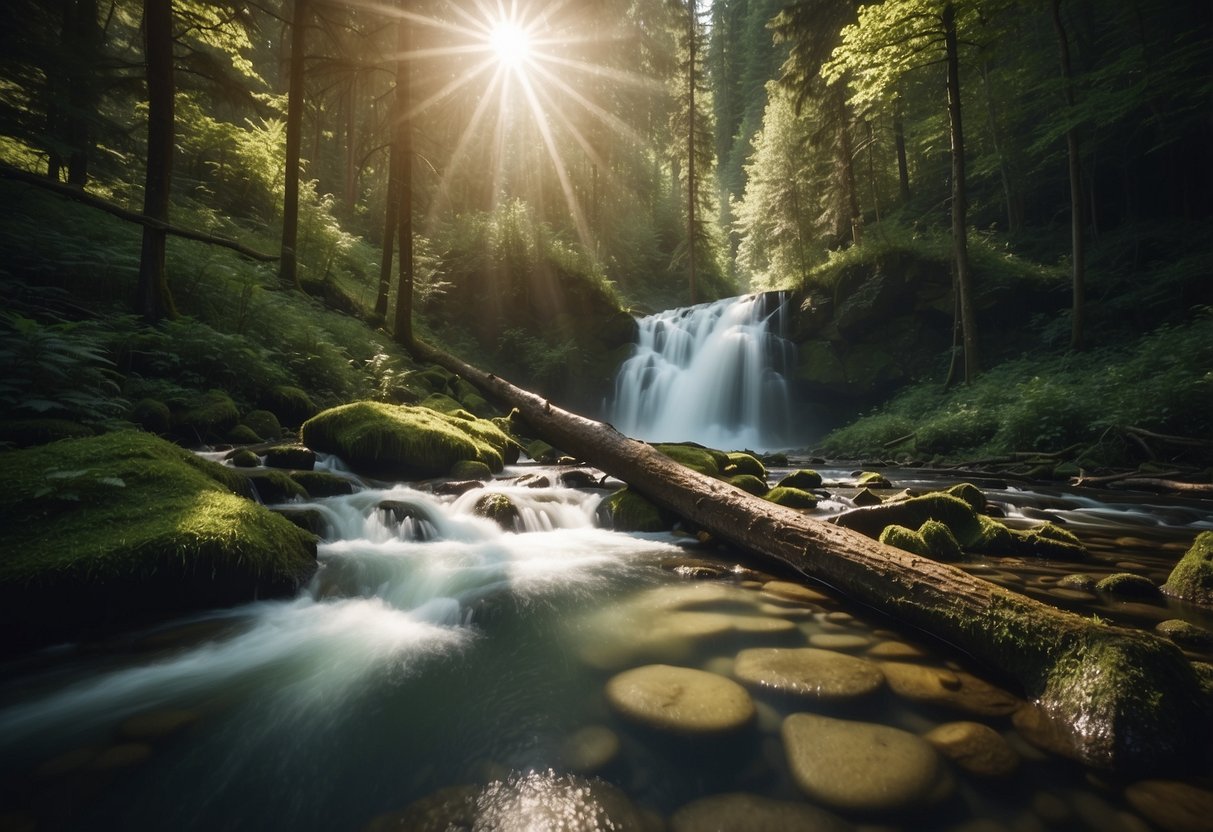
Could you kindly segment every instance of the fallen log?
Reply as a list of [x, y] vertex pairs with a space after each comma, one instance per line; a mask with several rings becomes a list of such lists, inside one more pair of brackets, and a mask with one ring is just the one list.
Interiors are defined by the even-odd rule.
[[1123, 773], [1150, 773], [1186, 767], [1208, 748], [1211, 716], [1193, 668], [1174, 645], [1148, 633], [1111, 626], [1051, 607], [947, 565], [887, 546], [860, 534], [752, 496], [728, 484], [683, 467], [646, 444], [623, 436], [611, 426], [562, 410], [542, 398], [425, 345], [416, 344], [417, 356], [453, 371], [515, 409], [544, 440], [601, 468], [667, 509], [754, 556], [787, 565], [845, 595], [949, 643], [1016, 682], [1065, 743], [1067, 752], [1087, 764]]

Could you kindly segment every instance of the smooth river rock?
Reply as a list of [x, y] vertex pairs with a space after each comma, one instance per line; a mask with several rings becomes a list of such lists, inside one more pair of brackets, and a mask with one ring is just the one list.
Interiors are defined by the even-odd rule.
[[1167, 832], [1200, 832], [1213, 828], [1213, 792], [1184, 782], [1160, 780], [1147, 780], [1130, 785], [1125, 792], [1125, 797], [1134, 808], [1150, 821]]
[[830, 597], [819, 591], [800, 584], [784, 581], [769, 581], [762, 586], [762, 591], [772, 597], [782, 600], [803, 603], [820, 603], [833, 601]]
[[670, 820], [670, 832], [777, 832], [844, 832], [853, 828], [850, 824], [832, 813], [808, 804], [777, 800], [750, 793], [730, 793], [710, 796], [690, 803], [677, 810]]
[[924, 738], [938, 750], [966, 771], [982, 777], [1007, 777], [1016, 770], [1020, 762], [1019, 756], [1000, 733], [986, 725], [974, 722], [963, 721], [943, 724], [925, 734]]
[[805, 713], [797, 713], [786, 718], [781, 731], [789, 766], [795, 782], [809, 798], [830, 808], [867, 814], [913, 810], [936, 802], [947, 796], [953, 784], [939, 755], [927, 741], [906, 731], [884, 725], [836, 719]]
[[954, 671], [901, 662], [884, 662], [879, 665], [885, 675], [891, 689], [898, 695], [911, 700], [926, 702], [984, 716], [1001, 716], [1014, 713], [1023, 702], [1011, 694], [963, 671]]
[[684, 735], [707, 735], [731, 732], [749, 725], [755, 717], [755, 704], [742, 686], [731, 680], [702, 670], [661, 664], [632, 668], [613, 677], [606, 684], [606, 698], [611, 707], [628, 719], [659, 730]]
[[873, 693], [884, 685], [884, 676], [879, 667], [872, 662], [829, 650], [806, 647], [802, 648], [752, 648], [741, 651], [737, 656], [734, 667], [734, 675], [744, 683], [784, 694], [821, 700], [833, 700], [855, 698]]
[[601, 725], [589, 725], [578, 730], [567, 738], [562, 749], [562, 758], [571, 770], [584, 774], [591, 774], [598, 771], [613, 762], [620, 750], [621, 745], [618, 735], [608, 727]]

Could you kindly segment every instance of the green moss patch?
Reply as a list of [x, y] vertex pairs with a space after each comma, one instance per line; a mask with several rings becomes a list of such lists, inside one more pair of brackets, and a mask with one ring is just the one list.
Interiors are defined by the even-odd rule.
[[728, 455], [723, 452], [708, 448], [692, 443], [661, 443], [653, 446], [661, 453], [682, 465], [705, 475], [720, 479], [729, 463]]
[[765, 480], [751, 474], [739, 474], [728, 479], [729, 483], [742, 490], [756, 496], [762, 496], [766, 494], [768, 490], [768, 486]]
[[222, 391], [212, 390], [200, 395], [178, 403], [173, 412], [173, 430], [179, 435], [191, 440], [204, 441], [209, 438], [222, 437], [238, 423], [239, 412], [231, 397]]
[[1097, 582], [1095, 589], [1100, 592], [1131, 598], [1153, 598], [1159, 596], [1159, 591], [1152, 581], [1142, 576], [1130, 573], [1124, 572], [1110, 575]]
[[308, 448], [301, 445], [279, 445], [265, 449], [264, 456], [265, 466], [273, 468], [309, 471], [315, 468], [316, 454]]
[[336, 454], [356, 471], [380, 476], [433, 477], [446, 475], [455, 463], [469, 459], [484, 463], [494, 472], [504, 467], [504, 455], [517, 444], [490, 421], [441, 413], [426, 407], [367, 402], [356, 402], [324, 411], [306, 422], [301, 429], [301, 439], [310, 449]]
[[1193, 603], [1213, 606], [1213, 532], [1201, 532], [1180, 561], [1176, 564], [1162, 590], [1165, 594]]
[[823, 484], [823, 480], [821, 476], [817, 471], [810, 469], [800, 469], [789, 474], [784, 477], [778, 482], [777, 486], [798, 488], [802, 490], [811, 490], [816, 488], [820, 488]]
[[349, 479], [323, 471], [296, 470], [289, 473], [290, 479], [305, 490], [308, 496], [315, 498], [352, 494], [354, 490], [353, 484]]
[[645, 497], [625, 487], [605, 498], [599, 506], [599, 522], [617, 531], [632, 532], [656, 532], [669, 530], [673, 525], [673, 520], [663, 511]]
[[278, 440], [282, 435], [282, 427], [277, 417], [271, 412], [267, 410], [255, 410], [248, 413], [242, 418], [241, 423], [265, 440]]
[[728, 476], [737, 476], [743, 474], [749, 474], [764, 480], [767, 475], [766, 468], [758, 458], [749, 453], [743, 452], [733, 452], [727, 454], [727, 463], [722, 472]]
[[473, 506], [473, 513], [494, 521], [503, 529], [507, 531], [512, 531], [516, 530], [520, 515], [518, 508], [507, 495], [499, 493], [487, 493], [480, 497]]
[[203, 608], [292, 593], [315, 569], [315, 538], [241, 495], [248, 490], [242, 474], [207, 461], [147, 433], [126, 431], [0, 455], [0, 476], [6, 484], [0, 502], [6, 521], [0, 529], [0, 627], [21, 646], [92, 633]]
[[305, 391], [297, 387], [286, 385], [279, 385], [269, 389], [261, 396], [263, 408], [274, 414], [283, 425], [297, 426], [318, 412], [319, 408]]
[[460, 460], [453, 465], [449, 473], [451, 477], [461, 480], [477, 480], [484, 481], [492, 478], [493, 472], [485, 463], [475, 460]]
[[801, 509], [809, 509], [817, 507], [817, 498], [809, 492], [796, 488], [777, 486], [764, 495], [765, 500], [787, 507]]

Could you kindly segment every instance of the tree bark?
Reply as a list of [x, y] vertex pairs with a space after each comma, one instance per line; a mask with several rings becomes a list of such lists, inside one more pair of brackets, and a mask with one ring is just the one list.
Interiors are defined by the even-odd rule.
[[696, 231], [696, 185], [695, 155], [696, 105], [695, 91], [697, 80], [696, 52], [697, 38], [697, 23], [696, 0], [688, 0], [688, 48], [689, 52], [688, 69], [688, 192], [687, 196], [688, 214], [688, 232], [689, 296], [691, 305], [696, 304], [696, 260], [695, 253]]
[[294, 0], [292, 22], [286, 133], [286, 147], [282, 237], [279, 276], [281, 283], [297, 289], [301, 288], [297, 265], [300, 164], [301, 153], [306, 22], [309, 0]]
[[957, 290], [961, 315], [964, 357], [964, 380], [966, 384], [973, 382], [979, 373], [976, 314], [973, 298], [967, 244], [967, 203], [964, 141], [960, 93], [959, 62], [954, 3], [945, 3], [941, 16], [944, 30], [947, 72], [947, 84], [952, 181], [951, 206], [952, 231]]
[[[1076, 127], [1071, 123], [1066, 131], [1066, 139], [1071, 206], [1072, 274], [1071, 350], [1082, 350], [1083, 342], [1085, 291], [1085, 251], [1080, 149]], [[1061, 16], [1061, 0], [1051, 0], [1052, 20], [1057, 37], [1064, 98], [1068, 113], [1072, 117], [1075, 101], [1072, 84], [1071, 64], [1068, 39]]]
[[610, 426], [563, 410], [539, 397], [420, 343], [414, 353], [460, 375], [506, 405], [514, 407], [541, 438], [623, 480], [650, 499], [756, 558], [790, 567], [829, 586], [853, 600], [871, 606], [955, 646], [1015, 681], [1070, 743], [1069, 751], [1084, 762], [1121, 771], [1153, 771], [1185, 765], [1206, 746], [1210, 718], [1192, 667], [1175, 646], [1153, 635], [1105, 625], [1040, 603], [954, 568], [890, 547], [858, 533], [752, 496], [730, 485], [681, 466], [648, 445], [624, 436]]
[[165, 267], [166, 243], [174, 141], [173, 18], [171, 0], [143, 0], [144, 38], [148, 104], [147, 149], [143, 214], [152, 222], [144, 224], [137, 296], [138, 309], [146, 322], [153, 323], [176, 315], [168, 285]]
[[902, 110], [900, 98], [894, 101], [892, 122], [898, 169], [899, 198], [902, 205], [907, 205], [912, 196], [909, 179], [905, 136]]
[[397, 121], [395, 125], [395, 140], [392, 151], [394, 157], [399, 156], [398, 174], [397, 245], [399, 253], [397, 291], [394, 321], [394, 338], [396, 342], [407, 347], [413, 344], [413, 297], [415, 276], [412, 231], [412, 181], [413, 159], [411, 113], [411, 80], [407, 56], [412, 52], [411, 22], [403, 15], [397, 22], [397, 38], [396, 91]]

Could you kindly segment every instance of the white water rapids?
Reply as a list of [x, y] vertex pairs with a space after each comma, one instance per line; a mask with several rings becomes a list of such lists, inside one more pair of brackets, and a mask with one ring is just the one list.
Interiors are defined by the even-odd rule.
[[662, 312], [641, 319], [635, 352], [619, 369], [608, 420], [624, 434], [649, 441], [694, 441], [713, 448], [771, 450], [795, 446], [803, 430], [795, 421], [789, 378], [795, 364], [795, 347], [786, 337], [786, 296], [771, 294], [758, 294]]

